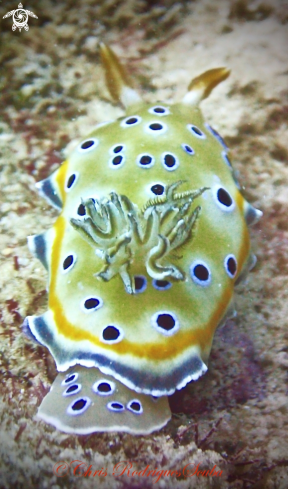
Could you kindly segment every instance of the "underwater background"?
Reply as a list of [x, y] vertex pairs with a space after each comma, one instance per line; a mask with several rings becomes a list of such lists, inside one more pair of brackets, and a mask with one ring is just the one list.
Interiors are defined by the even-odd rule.
[[[39, 18], [29, 17], [29, 31], [12, 30], [12, 18], [1, 18], [17, 6], [17, 1], [0, 1], [1, 70], [0, 87], [1, 110], [0, 117], [0, 300], [1, 304], [0, 345], [1, 398], [0, 411], [0, 488], [79, 488], [79, 479], [64, 466], [78, 460], [97, 470], [104, 469], [102, 475], [81, 477], [81, 487], [122, 488], [266, 488], [285, 489], [288, 485], [288, 345], [288, 219], [288, 2], [279, 0], [247, 1], [210, 0], [180, 1], [116, 0], [110, 1], [27, 1], [23, 5]], [[225, 65], [232, 70], [229, 79], [218, 87], [201, 105], [205, 118], [225, 139], [232, 152], [232, 158], [245, 198], [264, 213], [259, 223], [251, 229], [252, 247], [258, 259], [257, 265], [249, 275], [247, 283], [236, 288], [237, 315], [216, 332], [206, 375], [170, 397], [172, 419], [165, 428], [148, 436], [134, 436], [122, 433], [98, 433], [86, 436], [67, 435], [33, 418], [56, 375], [53, 358], [45, 348], [34, 344], [21, 333], [21, 325], [26, 315], [41, 314], [47, 308], [46, 273], [41, 265], [28, 251], [26, 237], [51, 228], [57, 214], [36, 192], [35, 182], [47, 177], [58, 167], [78, 141], [97, 123], [123, 116], [123, 110], [112, 101], [106, 88], [97, 45], [102, 41], [111, 46], [126, 66], [131, 77], [147, 102], [181, 100], [191, 79], [207, 69]], [[158, 477], [131, 476], [127, 469], [123, 475], [113, 468], [120, 462], [137, 470], [149, 469], [181, 471], [188, 463], [205, 471], [217, 466], [222, 476], [196, 475], [192, 477], [165, 475]], [[61, 463], [64, 467], [61, 474], [55, 470]]]

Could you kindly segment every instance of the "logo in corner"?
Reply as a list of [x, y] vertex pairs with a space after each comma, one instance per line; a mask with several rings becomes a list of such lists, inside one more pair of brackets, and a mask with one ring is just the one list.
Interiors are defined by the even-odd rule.
[[3, 16], [3, 19], [13, 16], [13, 21], [12, 30], [14, 31], [18, 28], [20, 32], [23, 27], [27, 32], [29, 30], [28, 21], [28, 17], [30, 16], [35, 18], [38, 19], [38, 17], [32, 12], [28, 10], [23, 9], [23, 6], [20, 2], [18, 5], [18, 9], [14, 10], [13, 10], [9, 12]]

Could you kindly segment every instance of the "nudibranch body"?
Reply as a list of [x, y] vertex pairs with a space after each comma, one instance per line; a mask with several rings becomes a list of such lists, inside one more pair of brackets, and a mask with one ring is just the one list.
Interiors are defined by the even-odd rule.
[[166, 397], [207, 371], [206, 365], [216, 327], [234, 314], [233, 295], [234, 285], [244, 277], [255, 261], [251, 253], [248, 226], [260, 218], [261, 212], [253, 208], [242, 196], [230, 162], [228, 148], [218, 133], [204, 121], [198, 105], [230, 72], [224, 68], [210, 70], [192, 80], [183, 102], [172, 105], [164, 103], [145, 104], [130, 86], [125, 71], [113, 51], [101, 44], [101, 54], [106, 72], [106, 81], [112, 96], [126, 106], [127, 114], [116, 121], [101, 124], [82, 140], [64, 164], [49, 178], [37, 184], [40, 193], [62, 212], [53, 227], [43, 234], [29, 237], [29, 247], [49, 271], [49, 309], [44, 315], [28, 317], [24, 325], [26, 332], [49, 349], [55, 360], [59, 375], [39, 409], [39, 416], [63, 431], [78, 433], [119, 430], [135, 433], [148, 433], [165, 425], [171, 415]]

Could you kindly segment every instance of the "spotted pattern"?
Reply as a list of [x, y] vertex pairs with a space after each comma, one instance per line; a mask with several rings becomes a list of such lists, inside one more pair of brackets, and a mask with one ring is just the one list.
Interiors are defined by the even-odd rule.
[[145, 291], [147, 287], [147, 280], [145, 276], [138, 275], [140, 276], [134, 276], [135, 291], [137, 294], [141, 293]]
[[62, 265], [62, 269], [63, 273], [66, 273], [70, 271], [75, 265], [77, 259], [75, 253], [71, 253], [65, 258]]
[[99, 309], [103, 306], [103, 301], [100, 297], [96, 297], [88, 296], [90, 297], [86, 297], [81, 304], [81, 308], [85, 313], [89, 313], [94, 312]]
[[135, 115], [136, 116], [131, 116], [127, 117], [123, 120], [121, 121], [120, 126], [126, 128], [133, 127], [140, 123], [142, 119], [139, 116]]
[[78, 178], [78, 173], [72, 173], [68, 178], [66, 185], [66, 192], [69, 192], [75, 185]]
[[155, 106], [148, 109], [148, 112], [151, 114], [161, 116], [165, 116], [171, 113], [168, 108], [163, 106], [158, 105], [160, 106]]
[[68, 406], [67, 410], [67, 414], [70, 415], [75, 416], [82, 415], [89, 408], [91, 404], [91, 399], [88, 397], [84, 396], [72, 401], [72, 403]]
[[211, 272], [208, 266], [204, 261], [200, 260], [196, 260], [191, 264], [190, 269], [190, 274], [192, 279], [194, 283], [202, 287], [206, 287], [210, 285], [211, 283]]
[[152, 283], [154, 288], [161, 291], [169, 290], [172, 286], [172, 283], [166, 280], [157, 280], [153, 279]]
[[177, 156], [171, 153], [166, 153], [166, 152], [162, 154], [161, 158], [163, 167], [167, 170], [170, 171], [174, 171], [179, 166], [179, 162]]
[[136, 162], [139, 167], [147, 169], [152, 167], [154, 165], [155, 159], [152, 155], [146, 154], [140, 154], [137, 158]]
[[125, 156], [122, 154], [117, 154], [117, 155], [112, 157], [109, 161], [109, 167], [113, 169], [118, 169], [124, 165], [125, 161]]
[[182, 149], [188, 154], [192, 156], [193, 154], [194, 156], [195, 152], [193, 148], [188, 144], [183, 144], [185, 143], [181, 144]]
[[73, 384], [68, 387], [67, 387], [63, 393], [63, 396], [66, 397], [74, 395], [80, 392], [81, 390], [81, 384]]
[[237, 270], [237, 261], [234, 255], [232, 254], [230, 254], [226, 256], [224, 262], [224, 266], [227, 274], [230, 278], [234, 278], [236, 276]]
[[159, 135], [164, 134], [167, 130], [168, 129], [166, 124], [162, 122], [154, 121], [152, 121], [145, 125], [144, 130], [149, 134]]
[[113, 155], [120, 153], [124, 151], [125, 151], [126, 146], [123, 144], [117, 144], [113, 146], [110, 150], [110, 154]]
[[187, 128], [192, 135], [198, 138], [202, 139], [206, 139], [206, 136], [204, 132], [199, 128], [195, 125], [191, 124], [189, 124], [188, 123]]
[[151, 192], [155, 195], [163, 195], [163, 194], [165, 191], [165, 186], [162, 184], [158, 183], [151, 186]]
[[63, 380], [61, 385], [65, 386], [66, 385], [70, 384], [74, 382], [78, 379], [78, 373], [75, 373], [71, 374]]
[[169, 336], [174, 335], [179, 328], [179, 324], [178, 320], [176, 316], [173, 312], [169, 311], [159, 311], [154, 314], [151, 319], [151, 323], [154, 328], [161, 334], [167, 336]]
[[85, 140], [78, 146], [77, 151], [80, 153], [87, 153], [93, 150], [98, 146], [99, 142], [99, 140], [95, 138], [90, 138], [86, 140]]
[[127, 409], [128, 410], [135, 414], [139, 414], [138, 415], [143, 413], [143, 409], [142, 405], [140, 401], [136, 399], [134, 399], [128, 402], [126, 407]]
[[116, 386], [115, 382], [109, 381], [105, 379], [100, 379], [102, 380], [99, 380], [93, 384], [92, 389], [95, 393], [101, 396], [107, 396], [111, 395], [115, 392]]
[[124, 405], [122, 403], [118, 402], [109, 402], [107, 405], [107, 409], [116, 412], [123, 412], [125, 409]]
[[235, 208], [235, 203], [232, 197], [228, 191], [223, 187], [219, 185], [215, 186], [214, 186], [212, 190], [214, 199], [216, 203], [221, 210], [225, 212], [232, 212]]
[[113, 344], [119, 342], [123, 339], [124, 335], [123, 331], [117, 326], [111, 325], [109, 325], [104, 328], [102, 332], [102, 336], [101, 340], [105, 343]]

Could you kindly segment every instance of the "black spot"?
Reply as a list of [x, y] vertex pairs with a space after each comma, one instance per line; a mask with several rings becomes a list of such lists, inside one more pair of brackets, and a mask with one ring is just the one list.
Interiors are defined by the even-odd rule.
[[115, 156], [112, 160], [112, 164], [116, 166], [120, 164], [121, 164], [121, 163], [123, 160], [123, 156], [119, 155], [117, 156]]
[[116, 146], [113, 150], [113, 153], [118, 153], [122, 151], [123, 150], [123, 146], [121, 145]]
[[90, 298], [86, 300], [85, 299], [84, 306], [85, 308], [89, 310], [89, 309], [93, 309], [97, 307], [100, 303], [100, 301], [96, 298]]
[[76, 390], [78, 390], [78, 386], [79, 388], [78, 384], [74, 384], [70, 386], [66, 389], [65, 393], [68, 394], [69, 394], [75, 391]]
[[160, 184], [156, 184], [152, 186], [151, 187], [151, 191], [156, 195], [162, 195], [164, 192], [164, 186]]
[[98, 386], [97, 389], [100, 393], [104, 393], [106, 394], [112, 391], [111, 385], [109, 383], [105, 382], [101, 382]]
[[149, 125], [149, 128], [154, 131], [162, 130], [163, 129], [163, 125], [159, 123], [153, 123]]
[[95, 144], [96, 143], [92, 140], [88, 140], [84, 142], [81, 145], [81, 149], [85, 149], [84, 150], [89, 148]]
[[237, 268], [236, 260], [231, 256], [230, 256], [227, 261], [227, 269], [229, 273], [233, 276], [235, 275]]
[[136, 401], [132, 401], [129, 405], [129, 409], [131, 409], [131, 410], [136, 412], [140, 412], [142, 407], [140, 403], [141, 402]]
[[72, 174], [69, 178], [67, 182], [67, 189], [70, 189], [73, 185], [74, 184], [76, 179], [76, 175], [74, 174]]
[[175, 324], [175, 319], [170, 314], [164, 313], [163, 314], [159, 314], [156, 321], [158, 326], [163, 329], [167, 331], [169, 331], [174, 328]]
[[176, 164], [176, 157], [171, 154], [165, 154], [163, 161], [165, 166], [167, 166], [169, 168], [173, 168]]
[[190, 128], [193, 133], [199, 137], [203, 137], [204, 135], [204, 134], [197, 126], [193, 125], [191, 125]]
[[69, 377], [64, 380], [64, 384], [68, 384], [74, 381], [76, 377], [76, 374], [73, 374], [69, 376]]
[[217, 198], [219, 202], [223, 205], [227, 207], [229, 207], [231, 206], [233, 202], [231, 197], [229, 193], [224, 189], [223, 188], [219, 188], [217, 192]]
[[128, 125], [132, 125], [138, 122], [138, 118], [136, 117], [131, 117], [124, 122]]
[[86, 212], [84, 204], [81, 203], [78, 207], [77, 214], [78, 212], [78, 215], [82, 216], [86, 215]]
[[184, 150], [186, 152], [191, 155], [193, 155], [195, 153], [192, 147], [186, 144], [183, 144], [182, 147]]
[[147, 282], [145, 278], [146, 277], [140, 276], [136, 276], [134, 277], [135, 291], [138, 292], [142, 292], [144, 291], [146, 287], [145, 287]]
[[172, 284], [171, 283], [171, 282], [164, 280], [156, 280], [152, 282], [154, 283], [153, 284], [156, 288], [165, 290], [166, 289], [170, 288]]
[[118, 339], [120, 335], [120, 331], [115, 327], [111, 325], [109, 325], [104, 329], [102, 334], [105, 341], [114, 341]]
[[67, 270], [68, 269], [72, 266], [74, 262], [74, 258], [73, 255], [68, 255], [63, 262], [63, 270]]
[[152, 157], [149, 155], [143, 155], [139, 160], [139, 164], [143, 166], [145, 166], [151, 164], [152, 160]]
[[123, 404], [116, 402], [113, 402], [109, 403], [110, 410], [111, 409], [115, 411], [123, 411], [124, 409], [124, 408]]
[[162, 114], [166, 112], [166, 109], [162, 107], [155, 107], [152, 109], [154, 113], [158, 113]]
[[83, 409], [84, 409], [87, 404], [87, 400], [85, 399], [79, 399], [73, 403], [71, 407], [72, 410], [75, 411], [79, 411]]
[[207, 281], [209, 277], [209, 272], [207, 268], [203, 265], [201, 264], [197, 264], [194, 268], [194, 274], [197, 279], [201, 281]]

